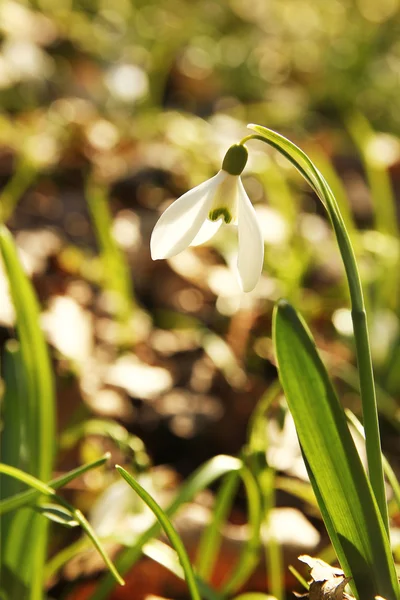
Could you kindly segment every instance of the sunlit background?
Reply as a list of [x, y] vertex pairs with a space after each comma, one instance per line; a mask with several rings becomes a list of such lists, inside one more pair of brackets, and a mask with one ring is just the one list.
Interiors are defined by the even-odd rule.
[[[253, 121], [282, 132], [303, 147], [313, 158], [335, 191], [358, 257], [366, 295], [385, 451], [395, 456], [400, 397], [398, 192], [400, 185], [400, 13], [398, 0], [180, 0], [86, 0], [39, 0], [31, 2], [0, 1], [0, 215], [14, 233], [23, 263], [34, 283], [43, 309], [42, 320], [57, 373], [60, 443], [57, 466], [62, 471], [111, 449], [118, 460], [146, 472], [148, 487], [164, 504], [180, 480], [216, 453], [237, 453], [245, 442], [247, 422], [253, 408], [277, 377], [271, 338], [271, 312], [276, 299], [287, 296], [308, 320], [344, 403], [359, 413], [348, 295], [336, 244], [322, 207], [291, 166], [258, 142], [249, 143], [250, 159], [242, 180], [258, 214], [265, 241], [265, 269], [254, 292], [242, 295], [230, 265], [236, 261], [235, 228], [225, 227], [208, 246], [187, 250], [171, 260], [151, 262], [149, 247], [150, 232], [162, 211], [178, 196], [217, 172], [227, 148], [246, 135], [246, 124]], [[280, 395], [272, 407], [268, 459], [279, 472], [275, 532], [285, 548], [287, 562], [301, 552], [313, 553], [326, 539], [313, 505], [289, 483], [307, 480], [291, 421]], [[147, 518], [139, 503], [123, 497], [119, 478], [111, 471], [89, 474], [70, 493], [103, 535], [116, 531], [131, 540]], [[73, 561], [52, 579], [54, 598], [83, 574], [90, 576], [101, 568], [91, 554], [86, 561]], [[212, 497], [206, 495], [189, 509], [181, 528], [192, 548], [212, 507]], [[14, 314], [4, 274], [0, 273], [0, 341], [14, 337]], [[238, 554], [245, 503], [239, 501], [224, 543], [228, 558]], [[181, 593], [159, 576], [160, 585], [143, 586], [134, 598]], [[54, 555], [75, 537], [56, 531], [51, 551]], [[262, 577], [254, 575], [253, 588]]]

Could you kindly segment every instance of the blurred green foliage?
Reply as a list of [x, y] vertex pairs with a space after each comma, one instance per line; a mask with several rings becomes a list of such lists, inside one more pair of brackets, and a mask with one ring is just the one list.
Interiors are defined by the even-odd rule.
[[206, 115], [219, 109], [238, 110], [241, 103], [256, 105], [258, 113], [274, 126], [314, 127], [322, 122], [338, 123], [348, 113], [360, 108], [377, 128], [400, 132], [400, 115], [396, 105], [399, 94], [400, 25], [398, 0], [314, 0], [232, 0], [225, 2], [213, 0], [172, 0], [166, 3], [161, 0], [116, 0], [111, 3], [105, 1], [40, 0], [29, 2], [3, 0], [0, 9], [0, 27], [2, 38], [0, 57], [0, 102], [5, 110], [15, 114], [40, 107], [47, 108], [58, 99], [73, 96], [91, 101], [103, 114], [133, 117], [141, 107], [157, 109], [168, 106]]

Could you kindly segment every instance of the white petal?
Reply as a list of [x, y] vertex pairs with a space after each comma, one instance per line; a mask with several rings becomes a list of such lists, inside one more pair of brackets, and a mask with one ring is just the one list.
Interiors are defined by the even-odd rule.
[[202, 244], [206, 242], [212, 238], [216, 233], [222, 224], [224, 219], [220, 219], [216, 221], [211, 221], [206, 219], [201, 227], [199, 231], [190, 245], [193, 246], [197, 246]]
[[238, 260], [237, 265], [241, 284], [243, 291], [247, 292], [252, 291], [258, 282], [262, 271], [264, 255], [264, 244], [262, 234], [257, 219], [257, 215], [239, 177], [238, 186], [239, 191], [238, 206], [238, 231], [239, 243]]
[[153, 230], [150, 243], [152, 260], [172, 257], [187, 248], [196, 236], [208, 215], [214, 192], [224, 174], [220, 171], [217, 175], [189, 191], [173, 202], [161, 216]]

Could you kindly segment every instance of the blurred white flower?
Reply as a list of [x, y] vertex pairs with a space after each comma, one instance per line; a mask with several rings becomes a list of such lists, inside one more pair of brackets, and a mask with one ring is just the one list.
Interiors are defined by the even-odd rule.
[[233, 145], [228, 151], [224, 159], [222, 168], [215, 176], [184, 194], [171, 205], [161, 216], [154, 228], [151, 238], [151, 255], [153, 260], [173, 257], [189, 246], [197, 246], [209, 240], [218, 230], [222, 223], [238, 225], [238, 256], [237, 265], [239, 280], [243, 291], [250, 292], [257, 284], [261, 274], [264, 256], [264, 244], [256, 213], [239, 177], [247, 163], [247, 149], [242, 145]]
[[115, 97], [123, 102], [131, 103], [145, 96], [148, 92], [149, 83], [147, 75], [143, 69], [135, 65], [129, 64], [122, 64], [111, 68], [105, 76], [105, 82], [109, 90]]
[[26, 40], [16, 40], [10, 39], [4, 42], [2, 49], [3, 58], [11, 75], [14, 82], [22, 80], [42, 79], [50, 77], [53, 72], [54, 64], [50, 56], [35, 44]]

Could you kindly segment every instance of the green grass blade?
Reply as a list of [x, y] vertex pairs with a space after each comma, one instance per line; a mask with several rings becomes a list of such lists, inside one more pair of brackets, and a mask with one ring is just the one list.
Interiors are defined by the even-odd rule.
[[55, 439], [54, 420], [54, 386], [48, 350], [43, 334], [40, 328], [40, 313], [38, 303], [31, 284], [23, 270], [11, 235], [5, 227], [1, 225], [0, 232], [0, 250], [9, 282], [11, 295], [16, 312], [18, 333], [24, 369], [26, 370], [29, 401], [29, 422], [28, 441], [31, 467], [29, 472], [43, 480], [50, 479], [52, 468]]
[[309, 590], [310, 585], [309, 584], [302, 576], [293, 565], [289, 565], [288, 568], [291, 573], [304, 588], [304, 589]]
[[33, 164], [24, 158], [20, 158], [17, 164], [16, 169], [14, 174], [2, 191], [0, 197], [0, 222], [5, 223], [11, 216], [18, 202], [37, 176], [37, 170]]
[[[19, 388], [19, 380], [22, 375], [20, 361], [19, 344], [14, 340], [9, 340], [5, 345], [3, 369], [5, 390], [2, 400], [2, 430], [0, 440], [0, 457], [2, 462], [8, 465], [12, 465], [18, 467], [22, 467], [22, 462], [21, 451], [23, 448], [23, 434], [22, 430], [23, 416], [23, 406], [21, 406]], [[8, 497], [18, 492], [21, 486], [18, 481], [12, 478], [0, 476], [0, 500]]]
[[322, 172], [335, 197], [341, 214], [347, 230], [354, 244], [355, 240], [356, 242], [357, 230], [351, 210], [349, 201], [346, 189], [335, 168], [331, 161], [325, 152], [320, 148], [313, 146], [311, 151], [311, 155], [314, 163], [318, 166], [319, 171]]
[[201, 600], [197, 584], [190, 561], [183, 543], [179, 535], [175, 529], [167, 515], [152, 497], [127, 471], [116, 464], [116, 468], [120, 474], [130, 486], [142, 499], [155, 515], [177, 553], [185, 575], [185, 579], [187, 583], [191, 596], [193, 600]]
[[196, 570], [199, 576], [206, 581], [209, 581], [211, 574], [212, 576], [214, 566], [216, 562], [222, 539], [221, 536], [221, 529], [229, 515], [235, 494], [236, 494], [239, 482], [238, 472], [235, 471], [226, 476], [222, 483], [217, 495], [215, 503], [213, 507], [211, 521], [205, 529], [200, 539], [197, 551], [196, 562]]
[[286, 301], [280, 301], [275, 309], [273, 332], [281, 382], [291, 411], [314, 489], [329, 533], [339, 559], [347, 575], [353, 577], [352, 586], [357, 597], [368, 600], [379, 594], [390, 600], [400, 599], [400, 593], [389, 542], [375, 499], [348, 428], [343, 410], [338, 401], [331, 383], [308, 330], [294, 310]]
[[[56, 494], [55, 490], [42, 482], [35, 477], [24, 472], [19, 469], [6, 465], [0, 463], [0, 472], [16, 479], [37, 490], [42, 495], [49, 496], [59, 503], [63, 508], [67, 510], [70, 516], [80, 525], [102, 557], [106, 565], [117, 583], [124, 586], [124, 582], [117, 570], [109, 558], [93, 529], [82, 513]], [[21, 547], [22, 551], [26, 546], [26, 540], [20, 536], [17, 536], [18, 547]], [[40, 519], [42, 515], [34, 515]], [[32, 559], [36, 560], [36, 553]], [[46, 516], [44, 510], [42, 514]], [[53, 504], [53, 513], [55, 508]]]
[[73, 515], [70, 510], [56, 504], [52, 503], [44, 503], [42, 504], [37, 504], [34, 510], [49, 520], [62, 525], [69, 528], [73, 528], [79, 525], [79, 523]]
[[[179, 578], [184, 579], [185, 577], [184, 572], [179, 561], [177, 554], [170, 546], [158, 540], [153, 540], [144, 546], [143, 553], [150, 558], [163, 566]], [[206, 600], [224, 600], [224, 597], [217, 592], [206, 583], [195, 572], [195, 578], [202, 598]]]
[[[22, 600], [26, 598], [41, 598], [43, 593], [43, 573], [45, 557], [47, 524], [46, 520], [28, 510], [18, 512], [7, 527], [7, 536], [4, 540], [4, 546], [2, 550], [2, 562], [3, 584], [12, 597], [17, 597]], [[54, 490], [33, 476], [9, 465], [0, 464], [0, 472], [32, 487], [41, 494], [54, 496]], [[40, 578], [34, 575], [39, 572]]]
[[[79, 477], [88, 471], [103, 465], [110, 459], [110, 453], [106, 453], [104, 456], [94, 461], [81, 466], [61, 476], [50, 481], [47, 486], [55, 490], [66, 485], [71, 481]], [[0, 515], [4, 514], [8, 512], [28, 505], [37, 500], [41, 493], [34, 489], [21, 492], [0, 502]]]
[[81, 552], [85, 552], [90, 546], [90, 541], [86, 538], [82, 537], [63, 548], [56, 554], [50, 558], [46, 564], [45, 571], [45, 579], [49, 580], [56, 576], [57, 572], [70, 560], [78, 556]]
[[361, 113], [354, 113], [347, 121], [348, 130], [361, 156], [368, 180], [375, 216], [375, 227], [379, 231], [397, 238], [399, 233], [396, 205], [396, 200], [387, 166], [382, 161], [377, 150], [371, 152], [371, 148], [376, 138], [376, 134], [367, 120]]
[[[392, 489], [395, 500], [399, 509], [400, 509], [400, 484], [390, 464], [384, 455], [382, 455], [383, 466], [385, 475]], [[365, 433], [363, 428], [360, 422], [351, 410], [347, 409], [346, 408], [345, 413], [348, 420], [353, 426], [360, 437], [365, 440]]]
[[275, 503], [275, 483], [276, 477], [274, 469], [268, 466], [266, 456], [268, 446], [267, 431], [267, 411], [271, 404], [283, 390], [278, 379], [269, 388], [257, 405], [254, 411], [249, 424], [248, 444], [247, 451], [251, 468], [260, 490], [263, 512], [262, 528], [269, 533], [268, 544], [265, 549], [267, 577], [269, 584], [269, 589], [278, 600], [282, 600], [284, 596], [284, 575], [282, 549], [272, 533], [270, 526], [270, 515]]
[[135, 299], [129, 266], [123, 253], [113, 236], [112, 229], [112, 217], [109, 205], [108, 190], [106, 186], [89, 179], [86, 188], [86, 194], [87, 202], [104, 266], [104, 284], [106, 289], [114, 295], [115, 314], [122, 326], [126, 328], [131, 321], [135, 307]]
[[231, 595], [237, 592], [247, 580], [254, 570], [259, 560], [260, 540], [260, 531], [263, 517], [261, 500], [259, 488], [253, 475], [249, 469], [243, 465], [243, 468], [239, 472], [246, 490], [248, 515], [249, 532], [247, 541], [242, 550], [237, 563], [235, 564], [231, 574], [228, 579], [221, 588], [221, 592], [226, 595]]
[[[2, 429], [0, 437], [1, 460], [7, 465], [23, 466], [24, 443], [23, 436], [24, 414], [22, 398], [20, 392], [22, 373], [21, 368], [21, 361], [18, 342], [10, 340], [5, 344], [3, 370], [5, 391], [1, 401], [2, 409]], [[4, 570], [6, 563], [7, 540], [11, 540], [9, 533], [14, 518], [21, 519], [21, 517], [14, 514], [0, 516], [0, 523], [0, 573]], [[0, 502], [6, 500], [21, 490], [21, 482], [17, 479], [0, 473]], [[10, 574], [10, 580], [7, 585], [12, 591], [13, 583], [17, 579]]]
[[[124, 587], [125, 582], [112, 562], [108, 556], [102, 544], [90, 524], [81, 512], [81, 511], [72, 507], [68, 503], [63, 502], [63, 504], [69, 508], [73, 516], [79, 524], [91, 541], [94, 546], [102, 557], [105, 564], [108, 568], [112, 577], [114, 578], [115, 582]], [[62, 499], [58, 498], [59, 502]]]
[[145, 470], [151, 465], [151, 461], [146, 451], [145, 445], [141, 439], [127, 431], [127, 429], [118, 423], [110, 419], [93, 418], [74, 425], [66, 429], [60, 437], [59, 444], [61, 449], [67, 450], [73, 447], [85, 436], [92, 435], [109, 437], [121, 450], [125, 454], [133, 454], [132, 458], [135, 468], [139, 471]]
[[[43, 523], [47, 527], [47, 521], [32, 511], [24, 509], [18, 512], [12, 520], [7, 531], [7, 537], [4, 541], [3, 555], [4, 559], [1, 568], [1, 585], [7, 592], [10, 598], [17, 598], [21, 600], [43, 598], [43, 567], [45, 546], [43, 542]], [[35, 568], [40, 577], [33, 577]]]
[[[182, 486], [175, 498], [166, 510], [166, 514], [170, 518], [177, 512], [182, 505], [192, 500], [195, 495], [206, 488], [220, 478], [234, 471], [238, 471], [242, 469], [243, 463], [240, 459], [229, 456], [221, 455], [212, 459], [200, 467]], [[144, 532], [137, 540], [133, 547], [124, 549], [117, 558], [116, 563], [119, 572], [124, 575], [135, 563], [141, 556], [143, 546], [159, 534], [161, 525], [157, 522]], [[115, 583], [107, 574], [101, 582], [90, 598], [90, 600], [105, 600], [109, 598]]]
[[51, 495], [55, 494], [55, 490], [41, 481], [35, 477], [17, 468], [7, 465], [0, 463], [0, 472], [6, 475], [22, 482], [38, 491], [39, 493], [47, 495]]
[[318, 511], [318, 505], [310, 483], [305, 481], [299, 480], [292, 477], [278, 476], [275, 479], [275, 484], [276, 488], [287, 493], [308, 504], [311, 509], [316, 509], [312, 512]]
[[[399, 236], [399, 230], [396, 205], [396, 198], [389, 170], [390, 165], [385, 158], [385, 152], [379, 148], [380, 142], [379, 134], [375, 132], [366, 118], [360, 113], [353, 113], [347, 121], [347, 127], [361, 157], [368, 182], [375, 220], [375, 229], [386, 236], [391, 236], [391, 242], [395, 244]], [[399, 285], [399, 277], [398, 260], [385, 252], [380, 258], [380, 263], [377, 267], [377, 280], [374, 286], [373, 295], [375, 306], [380, 306], [390, 307], [394, 310], [398, 309]]]
[[[53, 578], [60, 569], [70, 560], [77, 557], [81, 553], [87, 551], [93, 543], [89, 535], [89, 539], [83, 537], [63, 548], [47, 562], [45, 570], [46, 579], [48, 580]], [[102, 550], [101, 554], [106, 565], [109, 569], [116, 582], [124, 586], [124, 582], [108, 557], [101, 543], [111, 542], [112, 543], [118, 543], [118, 540], [112, 538], [102, 539], [101, 541], [97, 537], [97, 544], [99, 544]], [[70, 511], [76, 521], [76, 513]], [[83, 522], [81, 518], [80, 526], [83, 526]]]
[[[40, 309], [32, 285], [22, 268], [12, 236], [5, 226], [0, 225], [0, 250], [9, 284], [10, 291], [16, 314], [16, 321], [26, 388], [26, 408], [24, 412], [26, 421], [26, 451], [28, 460], [27, 469], [33, 476], [45, 481], [51, 478], [55, 440], [55, 409], [54, 386], [49, 354], [43, 333], [40, 328]], [[31, 600], [41, 600], [43, 596], [43, 572], [46, 554], [48, 522], [37, 515], [32, 515], [32, 533], [29, 526], [23, 536], [25, 543], [21, 556], [14, 554], [13, 560], [7, 544], [15, 545], [15, 539], [6, 539], [5, 555], [7, 559], [7, 566], [17, 579], [23, 576], [29, 588], [29, 596], [25, 596], [20, 596], [22, 600], [27, 597]]]

